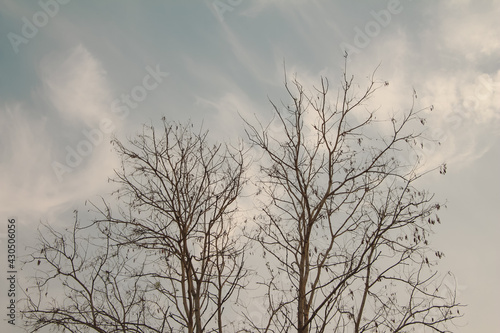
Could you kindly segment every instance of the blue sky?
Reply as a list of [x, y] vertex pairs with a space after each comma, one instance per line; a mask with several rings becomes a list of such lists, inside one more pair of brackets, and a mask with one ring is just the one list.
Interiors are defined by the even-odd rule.
[[[427, 116], [432, 138], [441, 141], [441, 145], [428, 145], [421, 153], [428, 166], [448, 162], [447, 176], [431, 175], [421, 183], [448, 203], [434, 237], [434, 246], [445, 252], [441, 270], [454, 272], [458, 281], [460, 301], [469, 305], [457, 332], [492, 332], [500, 328], [500, 259], [500, 227], [497, 209], [500, 196], [498, 171], [500, 167], [500, 31], [496, 28], [500, 10], [499, 1], [363, 1], [245, 0], [155, 1], [0, 0], [0, 207], [2, 220], [15, 215], [20, 225], [20, 242], [32, 243], [33, 231], [40, 221], [64, 225], [75, 208], [82, 209], [85, 199], [94, 199], [110, 190], [107, 180], [119, 162], [108, 143], [111, 133], [123, 138], [137, 132], [143, 123], [159, 123], [162, 116], [174, 121], [192, 120], [197, 125], [202, 123], [217, 139], [236, 142], [243, 136], [241, 116], [269, 119], [272, 111], [268, 99], [279, 100], [283, 95], [283, 65], [308, 87], [319, 82], [320, 75], [327, 76], [334, 91], [342, 69], [344, 48], [350, 51], [349, 70], [362, 86], [365, 78], [380, 64], [376, 77], [391, 83], [371, 100], [373, 108], [380, 107], [383, 112], [396, 112], [408, 109], [415, 88], [419, 107], [435, 106]], [[1, 246], [5, 247], [5, 230], [0, 230]], [[2, 305], [7, 301], [2, 290]]]

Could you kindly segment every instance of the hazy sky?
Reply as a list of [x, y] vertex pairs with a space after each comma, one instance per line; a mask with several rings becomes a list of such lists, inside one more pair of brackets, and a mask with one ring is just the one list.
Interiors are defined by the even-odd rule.
[[[441, 213], [442, 224], [436, 228], [433, 245], [447, 255], [441, 262], [442, 272], [453, 271], [458, 283], [459, 301], [468, 304], [465, 317], [456, 331], [464, 333], [491, 332], [500, 330], [500, 222], [498, 216], [500, 155], [500, 54], [500, 1], [355, 1], [255, 0], [154, 1], [0, 0], [0, 150], [1, 268], [5, 265], [7, 217], [17, 217], [20, 250], [33, 243], [32, 234], [41, 220], [57, 225], [69, 224], [72, 210], [84, 208], [85, 199], [94, 199], [110, 190], [107, 181], [118, 161], [109, 144], [111, 132], [120, 137], [133, 135], [143, 123], [158, 124], [162, 116], [174, 121], [192, 120], [210, 130], [217, 139], [237, 141], [243, 134], [241, 116], [269, 118], [272, 112], [268, 99], [278, 100], [284, 96], [283, 86], [284, 62], [288, 73], [295, 73], [307, 88], [319, 82], [320, 75], [328, 77], [335, 93], [343, 63], [343, 52], [347, 49], [350, 54], [349, 70], [362, 87], [368, 75], [380, 64], [376, 77], [391, 82], [372, 99], [372, 107], [387, 112], [408, 111], [415, 88], [419, 107], [434, 105], [427, 118], [432, 138], [442, 142], [424, 147], [422, 155], [430, 166], [448, 162], [448, 175], [431, 174], [421, 185], [436, 192], [436, 197], [447, 202], [447, 209]], [[1, 309], [7, 304], [5, 278], [0, 278]], [[5, 332], [4, 313], [2, 309], [0, 330]]]

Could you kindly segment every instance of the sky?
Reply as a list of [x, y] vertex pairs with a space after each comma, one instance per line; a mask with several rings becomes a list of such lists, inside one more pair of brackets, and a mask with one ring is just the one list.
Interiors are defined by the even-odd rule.
[[[392, 0], [388, 1], [246, 0], [154, 1], [0, 0], [0, 217], [1, 267], [7, 273], [7, 227], [9, 219], [16, 218], [18, 255], [34, 242], [35, 232], [41, 221], [57, 226], [70, 226], [73, 209], [84, 209], [84, 200], [93, 200], [111, 191], [108, 179], [120, 162], [109, 143], [112, 134], [122, 138], [131, 137], [146, 123], [159, 124], [163, 115], [169, 121], [192, 122], [209, 130], [216, 139], [232, 143], [244, 138], [242, 117], [270, 119], [272, 110], [269, 99], [278, 101], [285, 96], [283, 86], [284, 72], [294, 74], [307, 88], [317, 84], [322, 76], [329, 78], [333, 92], [337, 88], [343, 68], [345, 50], [349, 53], [348, 70], [362, 87], [377, 66], [376, 78], [391, 83], [370, 100], [370, 106], [388, 113], [409, 110], [415, 89], [418, 107], [434, 106], [426, 115], [431, 137], [442, 144], [429, 143], [420, 153], [427, 166], [446, 162], [449, 170], [445, 176], [434, 173], [422, 180], [421, 185], [436, 193], [436, 198], [447, 203], [440, 216], [443, 223], [435, 228], [433, 246], [446, 254], [440, 265], [443, 272], [453, 271], [460, 303], [468, 304], [464, 316], [454, 331], [464, 333], [499, 331], [500, 327], [500, 226], [497, 209], [500, 197], [500, 32], [497, 21], [500, 16], [500, 2], [457, 0], [430, 1]], [[6, 273], [0, 281], [0, 309], [8, 305]], [[6, 324], [3, 309], [0, 330], [4, 332], [23, 331]]]

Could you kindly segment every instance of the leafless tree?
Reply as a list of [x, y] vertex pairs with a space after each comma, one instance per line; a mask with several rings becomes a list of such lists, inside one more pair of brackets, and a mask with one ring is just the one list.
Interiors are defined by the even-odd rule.
[[[418, 183], [423, 176], [438, 169], [446, 174], [446, 164], [427, 172], [408, 154], [425, 141], [425, 109], [415, 108], [416, 93], [408, 110], [394, 114], [368, 108], [368, 102], [375, 91], [389, 84], [369, 77], [366, 89], [359, 91], [353, 77], [345, 70], [336, 96], [332, 100], [327, 79], [322, 78], [319, 86], [309, 91], [296, 79], [284, 81], [288, 100], [281, 105], [271, 102], [275, 115], [274, 127], [246, 121], [246, 130], [253, 147], [262, 154], [256, 176], [258, 213], [244, 222], [236, 213], [248, 166], [244, 161], [245, 151], [218, 144], [210, 144], [207, 132], [194, 132], [191, 124], [181, 125], [163, 120], [161, 131], [146, 125], [141, 133], [126, 143], [112, 140], [123, 161], [113, 180], [118, 185], [116, 206], [108, 201], [92, 206], [98, 217], [83, 228], [77, 217], [72, 230], [62, 233], [49, 226], [41, 230], [39, 243], [27, 260], [37, 271], [27, 291], [23, 312], [28, 327], [35, 331], [48, 327], [75, 332], [290, 332], [407, 332], [415, 330], [446, 332], [453, 319], [462, 316], [455, 292], [437, 272], [436, 263], [444, 254], [431, 249], [428, 239], [433, 225], [440, 222], [437, 212], [443, 205], [434, 201], [433, 195], [419, 188]], [[256, 288], [245, 292], [251, 296], [261, 293], [266, 303], [260, 309], [264, 321], [254, 321], [250, 313], [243, 311], [246, 323], [232, 323], [241, 291], [250, 281], [246, 259], [252, 262], [261, 276]], [[264, 259], [252, 257], [248, 247], [257, 243]]]
[[138, 253], [132, 254], [129, 249], [125, 249], [111, 240], [109, 233], [101, 232], [91, 225], [82, 227], [77, 217], [70, 231], [60, 232], [46, 224], [40, 231], [40, 241], [26, 261], [37, 268], [37, 275], [31, 279], [25, 291], [26, 303], [22, 312], [25, 322], [33, 333], [47, 327], [61, 331], [80, 332], [163, 332], [166, 323], [164, 319], [168, 311], [168, 307], [154, 307], [151, 288], [143, 276], [145, 258]]
[[[445, 325], [460, 315], [454, 291], [446, 289], [433, 267], [443, 253], [429, 249], [428, 238], [432, 225], [440, 221], [436, 213], [441, 205], [433, 201], [433, 195], [417, 188], [416, 183], [426, 172], [419, 172], [419, 162], [411, 163], [406, 154], [425, 141], [423, 110], [415, 110], [415, 93], [410, 110], [385, 117], [381, 111], [367, 109], [367, 102], [378, 89], [389, 84], [369, 77], [366, 89], [357, 92], [355, 80], [344, 70], [338, 95], [331, 100], [328, 79], [322, 78], [319, 85], [310, 92], [296, 79], [290, 81], [285, 76], [285, 86], [289, 100], [278, 104], [271, 102], [275, 116], [273, 126], [246, 120], [249, 139], [263, 154], [257, 183], [262, 212], [255, 217], [257, 227], [250, 237], [261, 245], [268, 269], [267, 275], [263, 275], [267, 298], [267, 320], [259, 325], [254, 323], [252, 330], [264, 332], [405, 332], [425, 328], [438, 332], [448, 332]], [[446, 173], [446, 165], [441, 165], [440, 172]]]
[[[144, 131], [125, 145], [117, 139], [113, 141], [122, 160], [122, 165], [114, 180], [119, 186], [117, 197], [122, 204], [115, 214], [108, 203], [100, 207], [94, 205], [102, 216], [92, 224], [106, 242], [105, 251], [89, 252], [74, 235], [71, 247], [67, 248], [63, 237], [61, 243], [51, 247], [50, 242], [43, 239], [41, 255], [32, 256], [35, 261], [44, 261], [52, 266], [53, 275], [38, 278], [37, 285], [45, 287], [49, 280], [58, 278], [66, 291], [77, 296], [45, 308], [30, 298], [28, 307], [24, 312], [30, 326], [36, 329], [42, 326], [59, 326], [78, 332], [90, 328], [98, 332], [223, 332], [226, 328], [224, 313], [226, 302], [235, 300], [248, 272], [244, 266], [245, 243], [240, 237], [233, 215], [237, 208], [236, 201], [243, 187], [245, 167], [242, 150], [228, 148], [220, 144], [209, 145], [206, 132], [193, 132], [192, 125], [171, 124], [164, 120], [160, 133], [152, 126], [145, 126]], [[138, 268], [132, 268], [129, 263], [131, 251], [138, 253], [142, 261]], [[121, 282], [122, 277], [138, 282], [129, 288]], [[75, 285], [66, 283], [67, 278], [74, 280]], [[63, 321], [59, 319], [62, 312], [67, 314]], [[120, 298], [123, 293], [129, 293], [129, 298]], [[128, 320], [131, 316], [138, 319], [132, 323]], [[120, 312], [112, 308], [120, 304]], [[114, 329], [108, 321], [117, 323]], [[110, 252], [111, 246], [119, 249]], [[87, 303], [81, 303], [82, 296]]]

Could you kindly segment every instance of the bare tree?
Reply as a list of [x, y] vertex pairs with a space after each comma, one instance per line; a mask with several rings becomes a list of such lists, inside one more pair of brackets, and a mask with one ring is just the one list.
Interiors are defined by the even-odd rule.
[[[76, 246], [78, 242], [74, 237], [70, 254], [64, 244], [52, 249], [57, 254], [47, 258], [48, 241], [42, 241], [42, 256], [33, 256], [33, 260], [47, 261], [56, 273], [52, 276], [40, 277], [37, 284], [45, 287], [49, 279], [60, 278], [65, 289], [75, 294], [87, 294], [87, 304], [83, 309], [79, 304], [80, 298], [71, 298], [69, 303], [59, 303], [47, 308], [30, 301], [25, 313], [31, 327], [55, 325], [78, 331], [88, 327], [99, 332], [111, 332], [106, 315], [121, 324], [124, 332], [223, 332], [227, 325], [224, 321], [225, 304], [229, 301], [234, 302], [247, 274], [244, 264], [245, 243], [240, 237], [233, 215], [237, 208], [236, 201], [243, 187], [245, 166], [241, 149], [235, 152], [222, 145], [209, 145], [206, 132], [194, 133], [191, 125], [169, 124], [164, 119], [162, 131], [158, 133], [152, 126], [145, 126], [143, 132], [127, 144], [113, 140], [122, 159], [122, 166], [114, 180], [120, 187], [117, 191], [118, 198], [125, 203], [115, 214], [106, 202], [103, 208], [96, 207], [102, 216], [93, 225], [106, 240], [107, 250], [111, 244], [119, 249], [141, 253], [143, 261], [139, 268], [122, 270], [129, 265], [127, 253], [115, 251], [112, 262], [119, 261], [110, 269], [95, 269], [110, 261], [109, 252], [88, 253], [87, 249]], [[109, 271], [113, 278], [124, 275], [142, 283], [134, 285], [130, 291], [132, 299], [123, 301], [124, 307], [130, 304], [139, 308], [135, 311], [122, 310], [123, 316], [114, 315], [111, 307], [123, 292], [120, 281], [116, 281], [110, 296], [107, 289], [101, 295], [94, 291], [95, 281], [100, 280], [106, 289]], [[57, 316], [62, 310], [75, 314], [74, 319], [67, 316], [63, 325]], [[142, 319], [132, 329], [127, 317], [132, 315]], [[66, 283], [66, 269], [70, 270], [69, 276], [77, 283], [75, 287]], [[109, 305], [103, 304], [103, 299], [108, 300]], [[81, 275], [91, 277], [82, 280]], [[95, 318], [95, 312], [103, 315]]]
[[[99, 217], [83, 228], [77, 218], [71, 231], [62, 234], [47, 225], [27, 262], [39, 269], [27, 291], [23, 316], [33, 332], [48, 327], [75, 332], [221, 332], [230, 330], [244, 332], [406, 332], [418, 329], [448, 333], [448, 324], [461, 315], [455, 293], [437, 273], [435, 266], [443, 254], [430, 248], [428, 239], [433, 225], [440, 222], [437, 213], [441, 205], [433, 200], [433, 195], [416, 186], [423, 176], [438, 169], [446, 174], [446, 165], [422, 172], [418, 160], [413, 162], [407, 155], [425, 140], [424, 109], [415, 109], [415, 98], [407, 111], [392, 115], [368, 108], [367, 103], [373, 94], [388, 83], [375, 81], [373, 73], [364, 91], [355, 91], [355, 80], [344, 71], [337, 97], [331, 100], [328, 79], [321, 78], [320, 86], [309, 92], [296, 79], [284, 81], [289, 101], [281, 106], [272, 102], [278, 128], [247, 122], [246, 130], [253, 147], [263, 153], [257, 177], [259, 212], [245, 223], [237, 218], [238, 200], [246, 181], [245, 151], [209, 142], [207, 132], [193, 132], [191, 123], [185, 126], [164, 121], [160, 132], [150, 125], [128, 143], [112, 140], [123, 161], [113, 180], [117, 185], [118, 208], [108, 202], [93, 206]], [[244, 312], [247, 323], [232, 323], [240, 293], [249, 281], [248, 260], [250, 244], [258, 244], [264, 259], [254, 262], [263, 280], [255, 282], [261, 287], [248, 292], [253, 295], [261, 291], [265, 300], [265, 321], [257, 322]]]
[[37, 268], [37, 273], [25, 290], [26, 302], [22, 312], [26, 324], [35, 332], [47, 327], [62, 331], [81, 332], [163, 332], [166, 324], [165, 319], [169, 308], [153, 307], [152, 289], [144, 278], [143, 274], [145, 258], [138, 253], [134, 254], [112, 241], [107, 232], [101, 232], [92, 225], [82, 227], [76, 216], [73, 228], [64, 232], [59, 232], [49, 225], [44, 225], [40, 232], [40, 243], [26, 260]]
[[[277, 124], [276, 131], [272, 132], [269, 125], [247, 123], [247, 131], [250, 141], [263, 152], [258, 183], [262, 213], [256, 216], [257, 228], [251, 238], [260, 244], [268, 264], [268, 274], [264, 276], [268, 308], [267, 324], [253, 325], [253, 329], [264, 332], [285, 332], [293, 330], [300, 332], [406, 332], [424, 327], [439, 332], [447, 332], [445, 324], [460, 315], [453, 290], [443, 291], [442, 281], [437, 278], [432, 257], [442, 258], [442, 253], [430, 250], [427, 239], [432, 225], [439, 221], [436, 212], [440, 207], [431, 194], [418, 189], [415, 184], [426, 172], [419, 173], [419, 162], [411, 163], [403, 155], [424, 141], [422, 110], [415, 110], [414, 102], [408, 111], [385, 118], [378, 112], [367, 109], [366, 103], [376, 90], [389, 83], [376, 82], [372, 75], [365, 90], [356, 93], [354, 79], [344, 71], [338, 96], [330, 101], [328, 79], [322, 78], [319, 86], [309, 93], [296, 78], [290, 81], [285, 77], [285, 87], [290, 99], [281, 106], [272, 102]], [[445, 173], [447, 165], [441, 165], [441, 173]]]

